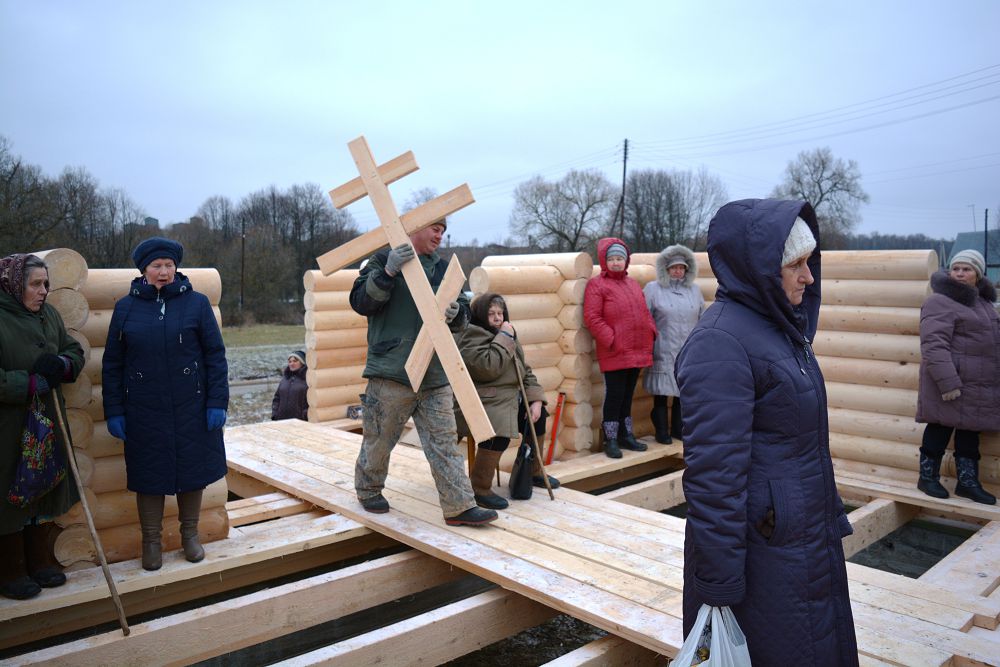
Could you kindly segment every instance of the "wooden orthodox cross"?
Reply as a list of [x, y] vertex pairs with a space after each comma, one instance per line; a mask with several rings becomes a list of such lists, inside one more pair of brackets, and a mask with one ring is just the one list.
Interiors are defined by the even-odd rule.
[[[373, 253], [387, 244], [393, 247], [409, 242], [409, 235], [428, 227], [475, 201], [466, 183], [399, 216], [387, 185], [417, 170], [418, 166], [411, 151], [378, 166], [363, 135], [350, 142], [348, 146], [360, 176], [330, 191], [330, 196], [336, 209], [342, 208], [368, 195], [380, 221], [380, 226], [316, 258], [321, 271], [325, 276]], [[466, 278], [457, 259], [454, 255], [436, 295], [419, 261], [404, 263], [401, 269], [423, 323], [405, 368], [414, 391], [419, 388], [431, 359], [436, 352], [476, 442], [482, 442], [493, 437], [495, 433], [443, 315], [448, 304], [457, 297]]]

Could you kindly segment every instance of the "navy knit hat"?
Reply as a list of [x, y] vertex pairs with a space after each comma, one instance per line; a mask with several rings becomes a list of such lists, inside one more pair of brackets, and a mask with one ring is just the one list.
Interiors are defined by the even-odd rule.
[[306, 353], [301, 350], [297, 350], [289, 354], [289, 359], [294, 358], [298, 359], [298, 360], [304, 367], [306, 364]]
[[153, 237], [143, 241], [137, 245], [132, 254], [132, 259], [140, 272], [144, 272], [146, 267], [154, 260], [164, 258], [173, 260], [174, 264], [179, 267], [183, 256], [183, 248], [181, 244], [172, 240], [160, 237]]

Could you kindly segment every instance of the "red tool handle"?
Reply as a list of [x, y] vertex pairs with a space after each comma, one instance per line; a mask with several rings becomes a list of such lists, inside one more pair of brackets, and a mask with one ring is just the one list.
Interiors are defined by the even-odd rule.
[[556, 407], [553, 415], [552, 430], [550, 444], [546, 456], [545, 465], [551, 464], [555, 447], [559, 425], [561, 417], [561, 413], [566, 394], [561, 392], [558, 395]]

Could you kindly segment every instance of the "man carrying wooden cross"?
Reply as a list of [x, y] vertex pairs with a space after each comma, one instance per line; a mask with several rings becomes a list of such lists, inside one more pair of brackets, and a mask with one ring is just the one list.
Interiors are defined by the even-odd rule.
[[[368, 354], [363, 376], [369, 380], [363, 402], [363, 439], [355, 470], [355, 485], [358, 498], [365, 510], [375, 513], [389, 512], [389, 504], [382, 494], [387, 475], [390, 455], [408, 419], [412, 416], [434, 479], [447, 525], [482, 525], [498, 519], [496, 511], [478, 508], [457, 444], [453, 391], [436, 354], [419, 387], [412, 388], [404, 367], [423, 323], [401, 270], [402, 265], [417, 257], [434, 291], [439, 288], [448, 264], [436, 254], [448, 222], [443, 220], [410, 235], [410, 244], [401, 244], [391, 250], [383, 249], [371, 256], [352, 287], [350, 301], [353, 310], [368, 318]], [[469, 301], [463, 293], [445, 309], [445, 318], [452, 332], [461, 331], [469, 321]]]

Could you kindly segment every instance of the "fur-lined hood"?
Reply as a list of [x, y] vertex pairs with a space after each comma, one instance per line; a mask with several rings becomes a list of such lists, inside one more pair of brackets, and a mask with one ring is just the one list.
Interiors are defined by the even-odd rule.
[[670, 278], [667, 269], [667, 263], [670, 258], [676, 255], [681, 255], [685, 259], [687, 266], [687, 271], [682, 284], [687, 287], [694, 283], [694, 281], [697, 276], [697, 262], [693, 251], [682, 245], [678, 244], [669, 246], [662, 251], [656, 258], [656, 270], [657, 280], [660, 285], [664, 287], [669, 287]]
[[996, 301], [996, 289], [989, 279], [984, 276], [978, 283], [976, 288], [959, 282], [951, 277], [948, 270], [942, 269], [932, 275], [930, 280], [932, 291], [945, 296], [968, 307], [974, 306], [977, 296], [985, 299], [992, 304]]

